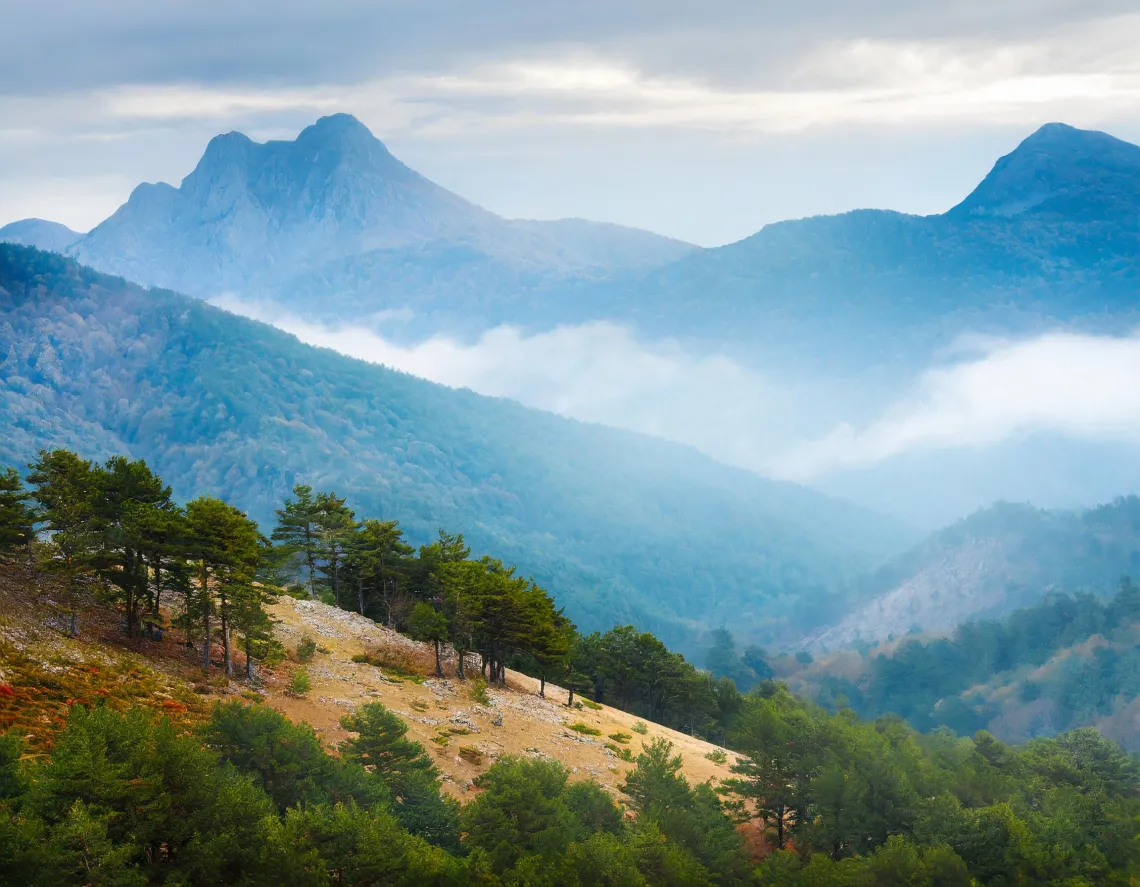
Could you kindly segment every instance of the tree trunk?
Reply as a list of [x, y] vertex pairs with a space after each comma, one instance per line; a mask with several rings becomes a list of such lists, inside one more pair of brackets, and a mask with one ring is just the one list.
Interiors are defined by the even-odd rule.
[[161, 575], [161, 559], [155, 561], [155, 593], [153, 601], [153, 613], [157, 620], [160, 612], [162, 588]]
[[221, 626], [224, 660], [224, 669], [226, 677], [232, 677], [233, 672], [232, 667], [230, 636], [230, 627], [228, 621], [228, 610], [224, 588], [223, 588], [220, 598], [220, 610]]
[[466, 679], [464, 668], [465, 651], [461, 650], [457, 650], [458, 665], [457, 666], [458, 677], [461, 681]]
[[440, 642], [437, 638], [434, 642], [436, 669], [436, 675], [439, 679], [444, 677], [444, 673], [442, 668]]
[[573, 687], [568, 688], [568, 696], [567, 707], [573, 707], [574, 693]]
[[310, 550], [306, 554], [309, 573], [309, 591], [311, 600], [316, 600], [315, 587], [315, 560]]
[[362, 617], [364, 614], [364, 604], [363, 581], [363, 575], [358, 576], [358, 594], [359, 612]]
[[540, 677], [540, 689], [539, 696], [545, 699], [545, 677], [544, 675]]
[[201, 590], [203, 605], [203, 621], [204, 631], [203, 656], [203, 668], [208, 673], [210, 665], [210, 604], [208, 588], [208, 571], [204, 560], [201, 566]]
[[253, 658], [251, 654], [251, 643], [248, 633], [245, 638], [245, 652], [246, 662], [245, 666], [246, 676], [249, 681], [252, 681], [254, 677], [253, 668]]

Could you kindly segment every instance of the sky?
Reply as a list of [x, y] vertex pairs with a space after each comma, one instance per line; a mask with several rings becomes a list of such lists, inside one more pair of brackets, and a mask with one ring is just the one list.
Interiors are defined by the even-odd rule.
[[86, 230], [114, 211], [139, 181], [180, 181], [193, 167], [212, 134], [237, 129], [257, 139], [290, 138], [319, 115], [342, 110], [359, 116], [404, 162], [445, 186], [507, 217], [582, 217], [636, 225], [707, 246], [737, 240], [776, 220], [871, 206], [921, 213], [942, 212], [966, 195], [999, 157], [1039, 125], [1054, 119], [1140, 141], [1140, 12], [1126, 0], [864, 0], [689, 2], [670, 0], [582, 0], [568, 5], [517, 0], [448, 0], [213, 2], [118, 0], [0, 1], [0, 223], [35, 215]]

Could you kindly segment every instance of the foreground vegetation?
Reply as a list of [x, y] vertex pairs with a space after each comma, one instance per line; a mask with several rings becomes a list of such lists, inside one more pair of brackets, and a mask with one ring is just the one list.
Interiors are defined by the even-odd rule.
[[[479, 652], [480, 680], [503, 681], [507, 663], [569, 688], [568, 706], [581, 691], [646, 717], [717, 739], [737, 754], [731, 780], [691, 786], [667, 740], [631, 747], [632, 734], [609, 737], [636, 763], [621, 786], [621, 807], [594, 781], [575, 782], [561, 765], [538, 756], [499, 759], [476, 780], [474, 798], [461, 807], [441, 791], [440, 773], [398, 718], [378, 703], [363, 704], [341, 722], [351, 736], [332, 757], [311, 729], [261, 707], [224, 703], [203, 726], [93, 699], [78, 701], [43, 753], [27, 755], [16, 731], [0, 742], [0, 881], [33, 884], [189, 883], [623, 885], [1127, 884], [1140, 875], [1140, 774], [1136, 760], [1089, 728], [1011, 748], [982, 731], [972, 739], [916, 732], [895, 716], [863, 722], [847, 708], [835, 714], [797, 698], [769, 679], [742, 696], [730, 676], [714, 678], [631, 625], [582, 636], [541, 587], [493, 558], [473, 558], [462, 537], [441, 532], [435, 542], [412, 549], [395, 521], [358, 520], [342, 496], [297, 485], [280, 508], [267, 538], [239, 509], [207, 497], [180, 506], [146, 463], [116, 457], [99, 464], [56, 449], [43, 452], [23, 480], [15, 470], [0, 474], [0, 542], [7, 557], [56, 574], [71, 597], [65, 631], [82, 633], [76, 601], [92, 594], [118, 610], [124, 636], [155, 629], [166, 618], [200, 648], [205, 671], [220, 646], [225, 673], [255, 682], [254, 662], [281, 656], [266, 606], [275, 588], [351, 608], [432, 644], [439, 674], [446, 660], [462, 680], [465, 651]], [[1054, 618], [1066, 633], [1090, 631], [1134, 607], [1135, 592], [1127, 586], [1112, 605], [1084, 605], [1085, 622]], [[723, 670], [763, 668], [763, 656], [751, 647], [738, 657], [725, 634], [709, 653]], [[1010, 635], [994, 636], [989, 648], [1009, 656]], [[750, 856], [738, 825], [756, 834]]]
[[[621, 807], [593, 781], [572, 782], [560, 763], [540, 758], [501, 758], [476, 781], [476, 795], [462, 807], [440, 793], [437, 770], [419, 745], [405, 738], [406, 726], [377, 702], [344, 719], [352, 737], [331, 757], [310, 727], [292, 724], [274, 710], [235, 702], [219, 704], [204, 725], [190, 732], [142, 708], [125, 712], [75, 705], [50, 757], [21, 755], [20, 740], [9, 733], [0, 742], [0, 881], [15, 884], [207, 884], [812, 885], [1129, 884], [1137, 875], [1137, 777], [1134, 762], [1089, 729], [1015, 750], [982, 735], [976, 741], [917, 736], [897, 722], [862, 724], [805, 707], [776, 687], [747, 698], [734, 739], [749, 753], [729, 787], [743, 799], [727, 806], [710, 785], [691, 786], [680, 773], [681, 762], [664, 739], [644, 746], [621, 787]], [[757, 865], [748, 858], [734, 821], [752, 806], [769, 824], [778, 847]]]

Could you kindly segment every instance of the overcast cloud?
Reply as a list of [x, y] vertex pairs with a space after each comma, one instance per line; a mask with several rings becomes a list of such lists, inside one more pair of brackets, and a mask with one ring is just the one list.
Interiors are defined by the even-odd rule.
[[0, 43], [0, 222], [35, 214], [86, 229], [111, 212], [140, 180], [178, 181], [191, 169], [211, 134], [238, 128], [257, 138], [290, 137], [321, 113], [354, 112], [406, 162], [443, 184], [504, 215], [530, 217], [584, 216], [646, 227], [708, 245], [737, 239], [776, 219], [874, 205], [920, 212], [942, 211], [965, 195], [997, 157], [1039, 124], [1056, 119], [1136, 139], [1140, 106], [1140, 16], [1133, 3], [1012, 0], [947, 4], [898, 0], [710, 3], [652, 2], [408, 2], [146, 3], [127, 0], [21, 3], [2, 0]]

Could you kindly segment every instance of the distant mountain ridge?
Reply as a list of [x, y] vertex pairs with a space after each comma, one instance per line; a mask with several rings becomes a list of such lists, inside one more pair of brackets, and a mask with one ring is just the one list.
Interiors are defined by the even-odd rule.
[[273, 301], [305, 314], [333, 321], [409, 308], [417, 317], [406, 332], [411, 338], [456, 329], [479, 331], [504, 323], [540, 328], [607, 318], [628, 323], [648, 336], [669, 336], [748, 353], [852, 372], [882, 359], [912, 362], [967, 330], [1003, 334], [1061, 322], [1118, 330], [1140, 317], [1140, 148], [1106, 134], [1049, 123], [1020, 143], [963, 201], [940, 216], [915, 216], [880, 209], [775, 223], [734, 244], [705, 250], [633, 229], [576, 220], [541, 222], [505, 220], [436, 185], [401, 163], [356, 119], [342, 113], [318, 120], [291, 142], [255, 143], [237, 132], [216, 137], [181, 186], [140, 185], [123, 207], [68, 250], [96, 269], [206, 297], [226, 290]]
[[82, 238], [83, 234], [56, 222], [33, 218], [17, 221], [0, 227], [0, 241], [25, 246], [30, 246], [54, 252], [62, 252]]
[[575, 219], [550, 222], [504, 219], [435, 184], [401, 162], [353, 116], [340, 113], [319, 119], [294, 140], [258, 143], [235, 131], [212, 138], [198, 164], [177, 188], [164, 183], [139, 185], [121, 208], [77, 242], [63, 245], [59, 239], [22, 238], [18, 242], [67, 252], [88, 266], [146, 285], [164, 286], [204, 298], [229, 292], [287, 303], [313, 312], [341, 313], [410, 307], [428, 317], [441, 305], [453, 319], [463, 317], [465, 299], [510, 303], [530, 293], [639, 273], [689, 254], [697, 247], [644, 231]]

